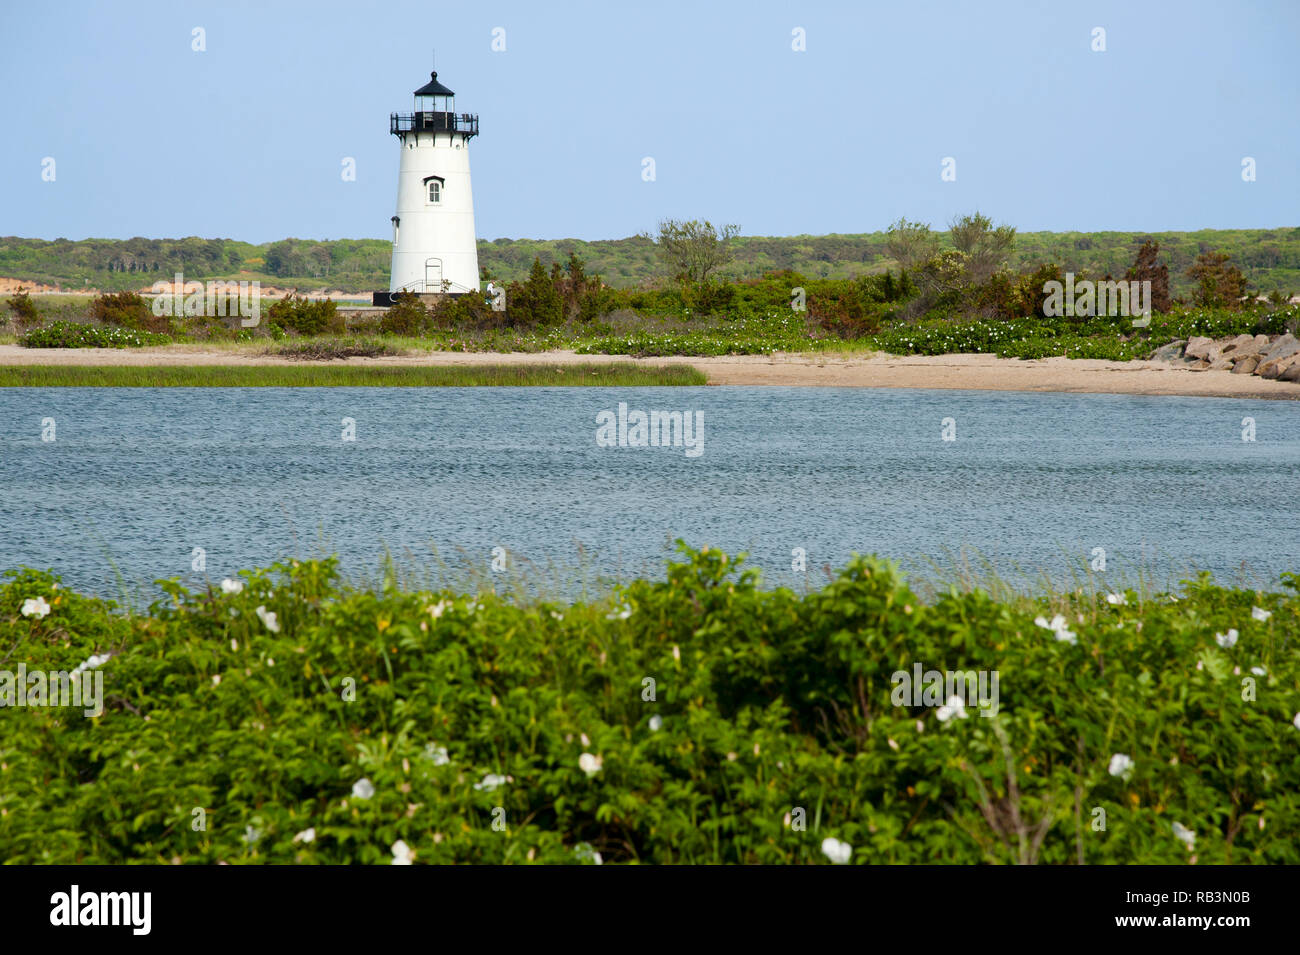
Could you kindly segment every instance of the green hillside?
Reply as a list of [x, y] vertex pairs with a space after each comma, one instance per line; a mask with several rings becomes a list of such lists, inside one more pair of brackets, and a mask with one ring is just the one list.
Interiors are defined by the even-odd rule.
[[[188, 279], [241, 278], [272, 284], [364, 292], [387, 287], [392, 244], [382, 239], [286, 240], [256, 245], [224, 238], [46, 240], [0, 237], [0, 276], [69, 288], [95, 287], [107, 290], [147, 289], [152, 283], [182, 270]], [[1034, 232], [1017, 234], [1010, 265], [1026, 269], [1052, 261], [1073, 272], [1121, 274], [1133, 261], [1138, 246], [1147, 238], [1159, 241], [1161, 257], [1169, 266], [1173, 294], [1184, 295], [1192, 286], [1184, 273], [1199, 253], [1214, 250], [1228, 253], [1258, 291], [1300, 291], [1300, 226], [1274, 229], [1204, 230], [1193, 232]], [[653, 283], [667, 276], [649, 237], [639, 236], [613, 240], [587, 241], [571, 239], [494, 239], [479, 242], [480, 264], [492, 279], [523, 281], [535, 256], [548, 266], [575, 252], [611, 286], [626, 288]], [[849, 278], [889, 267], [884, 232], [874, 234], [776, 237], [742, 236], [734, 240], [735, 259], [721, 273], [730, 278], [755, 278], [773, 270], [790, 269], [810, 278]]]

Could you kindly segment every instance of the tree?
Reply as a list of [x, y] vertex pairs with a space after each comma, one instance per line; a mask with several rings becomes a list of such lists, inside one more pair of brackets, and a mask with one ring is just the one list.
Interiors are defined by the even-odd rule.
[[728, 224], [717, 230], [710, 221], [665, 219], [660, 222], [656, 248], [660, 258], [673, 269], [678, 280], [688, 283], [705, 283], [710, 275], [731, 260], [730, 240], [739, 233], [740, 225]]
[[1004, 262], [1014, 246], [1015, 228], [1005, 225], [994, 227], [991, 219], [977, 211], [973, 214], [954, 218], [950, 224], [950, 234], [954, 247], [967, 256], [966, 268], [974, 284], [984, 284]]
[[1247, 294], [1247, 284], [1244, 276], [1236, 266], [1229, 265], [1230, 255], [1218, 252], [1206, 252], [1198, 255], [1195, 264], [1185, 273], [1199, 284], [1192, 294], [1196, 304], [1209, 307], [1239, 308]]
[[886, 248], [890, 257], [897, 261], [902, 271], [910, 270], [934, 257], [939, 251], [939, 237], [932, 233], [929, 225], [900, 218], [887, 229]]
[[507, 288], [506, 309], [512, 324], [520, 326], [557, 324], [564, 320], [563, 301], [553, 281], [541, 263], [540, 257], [535, 257], [528, 279], [523, 283], [511, 283]]
[[1153, 311], [1163, 313], [1169, 310], [1171, 303], [1169, 284], [1168, 266], [1156, 260], [1160, 245], [1154, 241], [1145, 241], [1139, 249], [1134, 264], [1126, 273], [1126, 280], [1140, 282], [1147, 281], [1151, 282], [1151, 306]]

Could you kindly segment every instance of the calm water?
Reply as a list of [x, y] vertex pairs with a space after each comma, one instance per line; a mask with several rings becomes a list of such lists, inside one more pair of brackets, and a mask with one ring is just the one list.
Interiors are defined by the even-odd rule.
[[[119, 573], [130, 585], [191, 573], [191, 549], [202, 546], [213, 579], [289, 556], [337, 552], [352, 576], [374, 576], [386, 549], [416, 565], [469, 560], [485, 569], [493, 546], [532, 560], [606, 575], [659, 574], [673, 538], [750, 552], [771, 584], [797, 585], [806, 578], [791, 572], [791, 549], [806, 549], [811, 584], [855, 551], [882, 553], [912, 563], [964, 549], [977, 550], [1005, 572], [1046, 570], [1058, 578], [1103, 546], [1109, 572], [1133, 576], [1141, 565], [1175, 581], [1190, 566], [1267, 585], [1283, 570], [1300, 570], [1300, 404], [1269, 401], [852, 389], [696, 388], [654, 389], [0, 389], [0, 567], [52, 567], [76, 588], [117, 596]], [[692, 459], [680, 448], [602, 448], [595, 445], [596, 415], [625, 401], [633, 409], [703, 411], [703, 454]], [[955, 418], [957, 441], [940, 440], [943, 418]], [[1242, 418], [1254, 418], [1257, 441], [1242, 441]], [[341, 441], [344, 417], [355, 419], [356, 442]], [[55, 419], [55, 441], [41, 441], [44, 418]]]

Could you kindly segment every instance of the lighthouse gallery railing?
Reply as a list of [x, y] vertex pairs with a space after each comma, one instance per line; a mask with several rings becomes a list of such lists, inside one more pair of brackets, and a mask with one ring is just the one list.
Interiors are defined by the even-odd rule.
[[459, 114], [448, 112], [419, 112], [410, 114], [390, 113], [390, 134], [397, 134], [403, 132], [458, 132], [470, 137], [478, 134], [478, 116], [474, 114]]

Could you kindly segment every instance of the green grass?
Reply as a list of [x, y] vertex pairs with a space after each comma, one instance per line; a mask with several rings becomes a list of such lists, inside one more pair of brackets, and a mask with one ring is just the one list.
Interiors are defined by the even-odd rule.
[[330, 386], [461, 387], [496, 386], [698, 386], [708, 384], [705, 374], [685, 364], [646, 367], [632, 364], [588, 363], [550, 366], [523, 365], [443, 366], [209, 366], [0, 366], [0, 387], [313, 387]]

